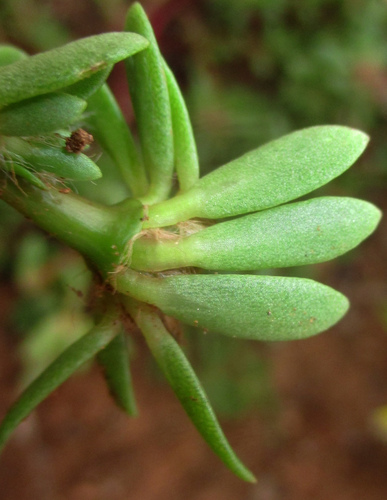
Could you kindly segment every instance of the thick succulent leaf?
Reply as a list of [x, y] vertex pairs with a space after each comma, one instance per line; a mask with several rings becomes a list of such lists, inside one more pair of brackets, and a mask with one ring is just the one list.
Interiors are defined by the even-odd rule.
[[174, 160], [171, 112], [167, 84], [164, 72], [164, 65], [153, 30], [141, 4], [135, 3], [128, 11], [125, 27], [127, 31], [135, 32], [145, 37], [150, 43], [147, 49], [126, 60], [127, 75], [133, 107], [135, 113], [144, 162], [150, 178], [150, 191], [143, 199], [144, 203], [153, 203], [166, 199], [171, 189]]
[[341, 126], [317, 126], [294, 132], [254, 150], [206, 175], [190, 190], [165, 202], [149, 208], [149, 218], [144, 227], [158, 227], [170, 225], [195, 217], [215, 219], [244, 214], [273, 207], [295, 199], [312, 191], [332, 180], [351, 166], [364, 150], [368, 141], [368, 136], [357, 130]]
[[168, 239], [163, 240], [161, 234], [156, 238], [141, 238], [134, 241], [131, 264], [132, 269], [151, 271], [158, 271], [183, 267], [200, 267], [211, 270], [234, 271], [242, 271], [310, 264], [329, 260], [343, 254], [356, 246], [374, 231], [381, 217], [381, 212], [373, 205], [365, 201], [352, 198], [322, 197], [305, 201], [284, 205], [211, 226], [189, 237], [171, 239], [170, 232]]
[[[47, 190], [46, 186], [38, 177], [34, 175], [31, 171], [24, 167], [25, 162], [22, 161], [22, 160], [11, 160], [10, 158], [6, 159], [2, 158], [0, 161], [0, 168], [10, 173], [11, 176], [17, 184], [17, 182], [14, 176], [18, 176], [24, 179], [32, 185], [40, 189]], [[19, 164], [18, 161], [21, 161]]]
[[144, 196], [148, 189], [148, 183], [142, 161], [129, 128], [119, 106], [107, 85], [104, 85], [89, 99], [86, 119], [93, 133], [101, 145], [109, 154], [115, 162], [132, 193], [136, 197]]
[[140, 327], [150, 349], [166, 378], [194, 425], [212, 449], [221, 459], [237, 476], [246, 481], [255, 482], [255, 477], [241, 462], [235, 454], [225, 436], [214, 413], [206, 394], [181, 348], [165, 328], [157, 313], [144, 304], [135, 307], [130, 300], [129, 309], [138, 326]]
[[0, 449], [2, 448], [11, 433], [23, 419], [27, 417], [35, 407], [66, 380], [79, 368], [86, 362], [94, 357], [96, 353], [106, 346], [118, 332], [121, 327], [120, 323], [117, 319], [116, 313], [109, 313], [103, 320], [88, 333], [70, 346], [52, 363], [46, 368], [40, 376], [28, 386], [18, 399], [9, 410], [6, 415], [0, 426]]
[[137, 411], [129, 366], [129, 358], [125, 334], [121, 332], [102, 350], [98, 353], [97, 357], [98, 361], [103, 368], [105, 377], [111, 393], [115, 400], [118, 406], [131, 416], [137, 415]]
[[91, 76], [80, 81], [70, 86], [63, 89], [62, 91], [69, 94], [74, 95], [81, 98], [86, 100], [94, 94], [100, 87], [104, 85], [114, 65], [110, 65], [102, 70], [95, 73]]
[[184, 99], [174, 76], [168, 65], [164, 61], [164, 68], [168, 87], [172, 116], [172, 121], [174, 148], [174, 161], [178, 179], [180, 191], [187, 191], [195, 185], [199, 178], [199, 163], [197, 151], [191, 123]]
[[84, 100], [72, 95], [60, 93], [49, 93], [29, 99], [7, 106], [0, 111], [0, 134], [8, 136], [35, 136], [66, 128], [79, 119], [87, 104]]
[[22, 50], [10, 45], [4, 45], [0, 44], [0, 67], [8, 65], [25, 58], [29, 56]]
[[21, 139], [12, 138], [5, 141], [5, 146], [8, 158], [24, 166], [29, 166], [33, 171], [40, 172], [46, 172], [65, 179], [82, 181], [99, 179], [102, 175], [100, 169], [90, 158], [83, 154], [76, 154], [67, 152], [64, 148], [47, 146], [42, 144], [28, 142]]
[[164, 278], [153, 278], [129, 271], [116, 278], [115, 285], [119, 291], [156, 306], [168, 315], [176, 318], [189, 325], [235, 337], [270, 341], [289, 340], [305, 338], [326, 330], [337, 322], [347, 311], [349, 304], [345, 296], [329, 287], [308, 279], [266, 276], [244, 275], [177, 275]]
[[107, 33], [81, 39], [52, 50], [35, 55], [0, 68], [0, 108], [19, 101], [61, 89], [89, 77], [113, 64], [134, 54], [146, 48], [149, 43], [142, 37], [133, 33]]

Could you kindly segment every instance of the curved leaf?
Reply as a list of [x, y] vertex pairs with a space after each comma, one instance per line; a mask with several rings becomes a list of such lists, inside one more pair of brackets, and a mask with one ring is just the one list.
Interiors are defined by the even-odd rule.
[[322, 197], [305, 201], [284, 205], [211, 226], [189, 237], [163, 240], [159, 235], [157, 239], [143, 238], [134, 241], [131, 265], [133, 269], [149, 271], [158, 271], [183, 267], [199, 267], [211, 270], [232, 271], [242, 271], [303, 265], [327, 261], [342, 254], [355, 247], [375, 230], [382, 213], [373, 205], [365, 201], [352, 198]]
[[114, 65], [110, 65], [102, 70], [95, 73], [91, 76], [63, 89], [61, 90], [64, 92], [87, 100], [102, 86], [103, 86], [112, 70], [113, 66]]
[[308, 193], [327, 183], [349, 168], [365, 149], [369, 136], [357, 130], [341, 126], [317, 126], [294, 132], [254, 150], [206, 175], [190, 190], [169, 200], [149, 208], [149, 219], [143, 226], [148, 228], [166, 226], [195, 217], [215, 219], [244, 214], [269, 208], [288, 202]]
[[178, 84], [172, 72], [164, 60], [164, 69], [168, 88], [172, 117], [172, 121], [174, 148], [174, 162], [179, 182], [180, 191], [186, 191], [193, 187], [199, 179], [199, 163], [197, 151], [191, 123], [185, 103]]
[[46, 185], [36, 176], [29, 170], [23, 166], [25, 162], [18, 163], [18, 160], [13, 161], [12, 159], [2, 159], [0, 162], [0, 167], [7, 172], [8, 172], [13, 176], [20, 176], [32, 185], [40, 189], [47, 190]]
[[132, 296], [137, 299], [155, 305], [167, 314], [193, 326], [235, 337], [269, 341], [290, 340], [305, 338], [321, 332], [331, 327], [346, 313], [349, 303], [345, 296], [329, 287], [308, 279], [266, 276], [244, 275], [177, 275], [164, 278], [154, 278], [128, 271], [116, 279], [115, 286], [120, 292]]
[[105, 379], [116, 402], [125, 412], [131, 416], [137, 415], [137, 411], [131, 377], [129, 366], [129, 358], [125, 335], [122, 331], [102, 350], [98, 353], [97, 358], [104, 370]]
[[135, 143], [129, 128], [118, 104], [108, 86], [104, 84], [89, 100], [87, 109], [89, 117], [87, 119], [93, 132], [101, 145], [109, 154], [115, 162], [132, 193], [136, 197], [144, 196], [148, 189], [148, 183], [143, 165]]
[[46, 172], [65, 179], [82, 181], [99, 179], [102, 175], [100, 169], [90, 158], [83, 154], [76, 154], [67, 152], [64, 148], [52, 147], [36, 143], [30, 143], [21, 139], [12, 138], [5, 141], [5, 147], [7, 152], [7, 156], [16, 163], [20, 163], [24, 166], [29, 165], [33, 171]]
[[6, 415], [0, 426], [0, 449], [2, 448], [11, 433], [23, 419], [27, 417], [33, 409], [66, 380], [79, 368], [99, 351], [105, 347], [117, 333], [121, 325], [117, 318], [117, 313], [109, 313], [103, 320], [88, 333], [70, 346], [52, 363], [46, 368], [40, 376], [28, 386], [18, 399], [9, 410]]
[[158, 364], [189, 417], [197, 429], [212, 449], [221, 459], [237, 476], [246, 481], [255, 482], [255, 477], [241, 462], [235, 454], [225, 436], [214, 413], [206, 394], [181, 348], [165, 328], [157, 314], [146, 304], [136, 305], [132, 301], [128, 301], [129, 310], [142, 332], [150, 349]]
[[59, 93], [49, 93], [12, 104], [4, 108], [0, 112], [0, 134], [8, 136], [35, 136], [66, 128], [79, 119], [87, 104], [84, 100], [72, 95]]
[[126, 30], [143, 35], [150, 43], [148, 48], [132, 58], [126, 60], [127, 75], [132, 102], [135, 113], [144, 162], [146, 168], [150, 178], [150, 189], [148, 194], [142, 198], [143, 203], [154, 203], [166, 199], [171, 189], [174, 161], [171, 111], [168, 90], [164, 70], [163, 62], [152, 27], [143, 9], [140, 4], [134, 3], [128, 12], [125, 26]]
[[19, 101], [61, 89], [89, 77], [111, 65], [136, 53], [147, 47], [148, 43], [143, 37], [133, 33], [106, 33], [78, 40], [52, 50], [35, 55], [0, 68], [0, 108]]

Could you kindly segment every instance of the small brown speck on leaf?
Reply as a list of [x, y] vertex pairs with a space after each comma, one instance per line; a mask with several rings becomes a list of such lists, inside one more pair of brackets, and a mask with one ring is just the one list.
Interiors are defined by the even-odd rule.
[[90, 145], [94, 140], [93, 136], [86, 131], [80, 128], [76, 130], [72, 133], [70, 137], [66, 138], [66, 143], [65, 147], [68, 152], [78, 154], [84, 150], [86, 146]]

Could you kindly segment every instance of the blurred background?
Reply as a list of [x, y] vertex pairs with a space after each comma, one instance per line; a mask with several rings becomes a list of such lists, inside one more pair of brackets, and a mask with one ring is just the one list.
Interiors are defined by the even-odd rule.
[[[286, 270], [286, 274], [314, 278], [339, 290], [349, 297], [353, 306], [347, 316], [333, 329], [309, 340], [275, 344], [253, 343], [186, 331], [182, 341], [235, 450], [260, 480], [257, 485], [246, 485], [229, 473], [198, 436], [151, 360], [141, 338], [131, 339], [132, 368], [140, 415], [132, 421], [116, 409], [107, 392], [98, 367], [90, 365], [63, 385], [20, 426], [0, 459], [0, 499], [100, 500], [359, 500], [385, 500], [387, 493], [387, 288], [386, 272], [387, 223], [383, 219], [376, 233], [355, 250], [337, 260], [316, 266]], [[296, 129], [319, 124], [343, 124], [368, 132], [372, 140], [364, 156], [345, 174], [316, 193], [360, 197], [371, 201], [384, 211], [387, 204], [387, 6], [386, 0], [146, 0], [142, 2], [151, 20], [162, 51], [182, 87], [192, 118], [203, 174], [268, 141]], [[0, 209], [0, 417], [21, 389], [60, 351], [91, 326], [86, 306], [91, 277], [80, 257], [51, 239], [1, 202]], [[50, 49], [77, 38], [122, 29], [125, 12], [131, 2], [123, 0], [0, 0], [0, 41], [17, 45], [32, 53]], [[93, 198], [111, 202], [121, 195], [121, 183], [102, 156], [105, 180], [87, 189]], [[109, 82], [131, 124], [133, 119], [122, 65], [115, 67]]]

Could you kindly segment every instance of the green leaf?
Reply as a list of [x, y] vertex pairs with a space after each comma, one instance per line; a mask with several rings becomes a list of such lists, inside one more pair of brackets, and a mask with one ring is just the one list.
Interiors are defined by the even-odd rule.
[[79, 119], [87, 104], [84, 100], [72, 95], [59, 93], [49, 93], [29, 99], [7, 106], [0, 111], [0, 134], [8, 136], [35, 136], [66, 128]]
[[190, 190], [169, 200], [149, 208], [149, 219], [143, 226], [148, 228], [165, 226], [196, 217], [215, 219], [244, 214], [273, 207], [290, 201], [308, 193], [327, 183], [349, 168], [365, 149], [369, 136], [357, 130], [341, 126], [317, 126], [294, 132], [254, 150], [206, 175]]
[[246, 481], [255, 482], [255, 477], [241, 462], [235, 454], [225, 436], [214, 413], [206, 394], [181, 348], [165, 328], [158, 315], [149, 307], [144, 304], [135, 306], [132, 301], [128, 303], [130, 312], [143, 333], [147, 343], [158, 364], [189, 417], [199, 432], [212, 449], [221, 459], [229, 469], [233, 471], [237, 476]]
[[28, 142], [21, 139], [11, 138], [4, 141], [4, 146], [8, 157], [15, 162], [30, 167], [33, 171], [42, 172], [46, 172], [65, 179], [82, 181], [99, 179], [102, 175], [100, 169], [90, 158], [83, 154], [76, 154], [67, 152], [64, 148], [47, 146], [42, 144]]
[[164, 68], [167, 81], [172, 117], [172, 121], [174, 148], [174, 159], [179, 185], [180, 191], [186, 191], [195, 185], [199, 178], [199, 163], [197, 151], [191, 123], [187, 109], [182, 95], [180, 89], [172, 72], [164, 60]]
[[136, 197], [144, 196], [148, 189], [148, 183], [143, 165], [135, 143], [129, 128], [123, 115], [112, 93], [106, 84], [104, 85], [89, 99], [87, 111], [89, 116], [87, 120], [93, 133], [101, 145], [109, 154], [115, 162], [132, 193]]
[[171, 239], [171, 233], [167, 233], [168, 239], [162, 239], [162, 234], [158, 234], [157, 238], [141, 238], [134, 241], [131, 265], [133, 269], [148, 271], [159, 271], [183, 267], [199, 267], [211, 270], [232, 271], [242, 271], [304, 265], [327, 261], [345, 253], [356, 246], [374, 231], [381, 217], [381, 212], [373, 205], [365, 201], [352, 198], [322, 197], [305, 201], [284, 205], [211, 226], [189, 237]]
[[148, 43], [144, 38], [133, 33], [105, 33], [75, 41], [58, 48], [29, 57], [0, 68], [0, 108], [19, 101], [61, 89], [89, 77], [113, 64], [134, 54], [146, 48]]
[[4, 45], [0, 44], [0, 67], [8, 65], [20, 60], [28, 57], [28, 55], [22, 50], [10, 45]]
[[29, 170], [23, 166], [25, 162], [18, 163], [18, 160], [6, 159], [2, 158], [0, 161], [0, 168], [10, 173], [13, 180], [17, 183], [15, 176], [19, 176], [24, 179], [32, 185], [40, 189], [47, 190], [46, 185], [36, 176]]
[[142, 200], [144, 204], [154, 203], [166, 199], [171, 191], [174, 160], [171, 112], [167, 84], [164, 72], [164, 65], [153, 30], [145, 13], [140, 4], [136, 3], [129, 9], [124, 29], [143, 35], [149, 42], [149, 47], [132, 58], [126, 60], [127, 75], [132, 102], [135, 114], [145, 167], [150, 177], [150, 189], [148, 193]]
[[110, 390], [118, 406], [131, 416], [137, 416], [137, 411], [129, 366], [129, 358], [125, 334], [121, 332], [102, 350], [98, 354], [97, 358], [104, 370], [104, 374]]
[[102, 86], [103, 86], [112, 70], [113, 66], [114, 65], [110, 65], [102, 70], [95, 73], [91, 76], [80, 81], [70, 86], [61, 90], [64, 92], [87, 100]]
[[324, 285], [308, 279], [266, 276], [244, 275], [177, 275], [164, 278], [153, 278], [130, 271], [116, 277], [115, 285], [118, 291], [158, 307], [166, 314], [176, 318], [189, 325], [235, 337], [269, 341], [290, 340], [306, 338], [326, 330], [336, 323], [347, 311], [349, 304], [344, 295]]
[[118, 321], [116, 312], [105, 315], [103, 320], [88, 333], [74, 343], [61, 354], [53, 363], [49, 365], [37, 379], [29, 385], [9, 410], [6, 415], [0, 426], [0, 450], [12, 432], [22, 420], [28, 416], [35, 407], [74, 373], [79, 368], [86, 362], [94, 357], [96, 353], [105, 347], [117, 333], [121, 326], [120, 322]]

